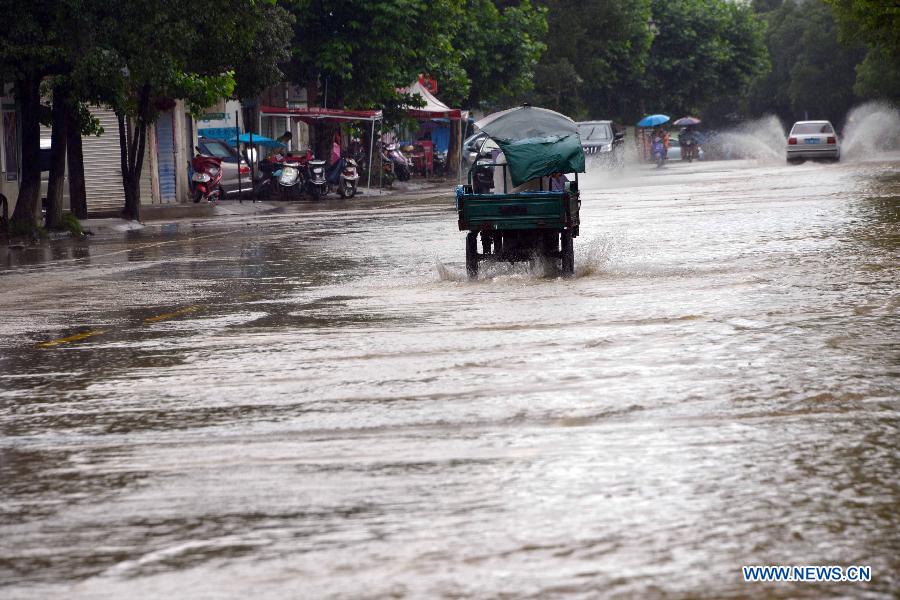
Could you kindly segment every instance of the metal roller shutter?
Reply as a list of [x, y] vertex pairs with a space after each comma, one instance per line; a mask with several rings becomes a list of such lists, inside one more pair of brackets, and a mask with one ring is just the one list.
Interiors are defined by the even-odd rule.
[[[99, 120], [104, 132], [101, 136], [83, 136], [83, 151], [87, 204], [89, 213], [117, 211], [124, 207], [124, 193], [121, 169], [118, 124], [115, 114], [111, 109], [93, 107], [90, 113]], [[140, 185], [141, 189], [141, 204], [147, 204], [152, 202], [149, 155], [151, 150], [149, 146], [145, 152]]]
[[174, 115], [171, 110], [160, 114], [156, 126], [158, 175], [160, 203], [175, 202], [177, 197], [176, 180], [174, 125]]
[[99, 120], [104, 132], [101, 136], [83, 136], [83, 149], [85, 178], [88, 212], [95, 212], [122, 209], [124, 205], [124, 194], [121, 170], [118, 125], [115, 113], [109, 109], [94, 109], [90, 112]]

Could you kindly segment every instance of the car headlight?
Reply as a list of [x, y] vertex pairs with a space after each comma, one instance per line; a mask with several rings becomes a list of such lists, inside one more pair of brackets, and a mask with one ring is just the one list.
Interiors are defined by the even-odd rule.
[[604, 152], [610, 152], [612, 149], [612, 144], [610, 143], [611, 144], [602, 145], [601, 147], [601, 151]]

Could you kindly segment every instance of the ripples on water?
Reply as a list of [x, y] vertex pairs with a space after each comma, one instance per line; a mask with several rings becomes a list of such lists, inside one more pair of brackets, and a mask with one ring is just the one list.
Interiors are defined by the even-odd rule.
[[[616, 188], [596, 174], [585, 177], [582, 236], [576, 240], [577, 277], [567, 280], [527, 264], [490, 266], [478, 283], [465, 281], [462, 236], [447, 205], [417, 206], [392, 214], [376, 203], [354, 215], [335, 211], [313, 221], [261, 220], [252, 230], [193, 243], [167, 256], [150, 247], [126, 268], [107, 265], [95, 280], [66, 270], [67, 305], [25, 273], [18, 281], [42, 318], [5, 330], [0, 410], [0, 595], [7, 597], [534, 597], [891, 597], [900, 585], [900, 451], [898, 280], [900, 169], [888, 163], [764, 167], [718, 163], [646, 172]], [[757, 586], [740, 582], [741, 564], [872, 564], [873, 584]], [[39, 351], [33, 343], [90, 324], [110, 331], [80, 344]], [[200, 307], [175, 319], [152, 321], [187, 305]]]

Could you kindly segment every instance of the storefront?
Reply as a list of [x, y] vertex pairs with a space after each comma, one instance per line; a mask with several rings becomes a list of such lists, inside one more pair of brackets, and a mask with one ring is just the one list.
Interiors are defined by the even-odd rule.
[[[263, 123], [270, 119], [289, 119], [311, 125], [318, 122], [341, 123], [361, 123], [369, 127], [369, 143], [367, 187], [371, 187], [372, 162], [374, 146], [376, 122], [383, 120], [383, 113], [379, 110], [348, 110], [317, 108], [290, 108], [267, 106], [261, 106], [259, 110], [260, 119]], [[265, 123], [261, 128], [264, 133], [267, 129]]]
[[413, 158], [415, 162], [421, 152], [425, 173], [433, 173], [433, 153], [446, 152], [446, 164], [450, 167], [450, 171], [459, 171], [458, 165], [461, 155], [462, 133], [462, 125], [468, 117], [468, 111], [450, 108], [434, 96], [425, 84], [429, 81], [421, 78], [408, 87], [397, 91], [419, 97], [423, 106], [408, 108], [406, 114], [420, 123], [416, 139], [411, 140], [414, 150]]

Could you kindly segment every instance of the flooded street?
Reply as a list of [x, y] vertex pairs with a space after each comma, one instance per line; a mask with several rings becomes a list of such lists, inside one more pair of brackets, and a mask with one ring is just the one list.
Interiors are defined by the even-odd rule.
[[[566, 280], [531, 264], [486, 266], [475, 283], [465, 278], [464, 245], [450, 196], [412, 201], [388, 197], [291, 205], [277, 213], [170, 224], [1, 253], [0, 276], [0, 594], [5, 598], [460, 598], [897, 597], [900, 581], [900, 156], [795, 166], [736, 161], [635, 169], [619, 176], [593, 170], [582, 181], [582, 235], [576, 239], [576, 278]], [[871, 565], [869, 584], [744, 584], [741, 565]]]

